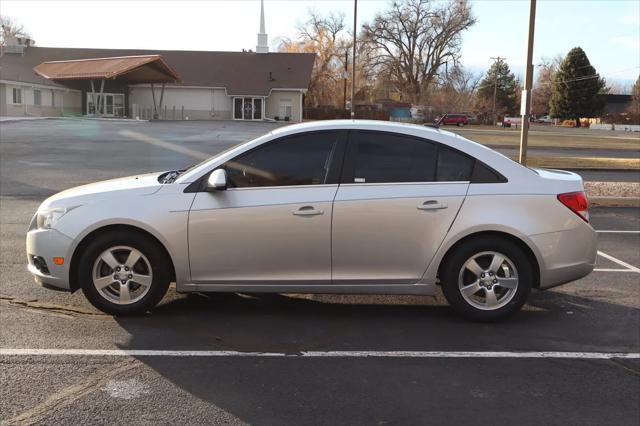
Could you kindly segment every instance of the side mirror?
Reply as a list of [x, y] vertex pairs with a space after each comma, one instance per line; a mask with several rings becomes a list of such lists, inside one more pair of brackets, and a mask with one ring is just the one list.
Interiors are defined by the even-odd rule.
[[206, 189], [208, 191], [227, 190], [227, 182], [226, 171], [223, 169], [215, 169], [209, 176], [207, 180]]

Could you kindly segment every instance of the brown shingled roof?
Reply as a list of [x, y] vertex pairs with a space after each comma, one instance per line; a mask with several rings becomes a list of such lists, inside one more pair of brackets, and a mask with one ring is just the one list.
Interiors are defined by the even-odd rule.
[[43, 78], [34, 72], [33, 68], [43, 62], [144, 55], [159, 55], [180, 77], [182, 86], [225, 87], [229, 95], [250, 95], [267, 96], [271, 89], [308, 89], [315, 53], [271, 53], [259, 54], [251, 52], [169, 51], [109, 49], [87, 49], [30, 47], [25, 50], [24, 55], [6, 54], [0, 58], [0, 79], [58, 86], [55, 82]]
[[138, 56], [127, 56], [100, 58], [53, 61], [44, 62], [33, 68], [35, 72], [45, 78], [56, 81], [67, 80], [110, 79], [119, 78], [131, 84], [140, 83], [175, 83], [181, 80], [173, 69], [167, 65], [160, 55], [140, 55]]

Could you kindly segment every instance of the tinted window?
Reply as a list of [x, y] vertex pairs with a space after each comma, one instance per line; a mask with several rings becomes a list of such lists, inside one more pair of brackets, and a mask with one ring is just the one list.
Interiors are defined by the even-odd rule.
[[469, 181], [471, 178], [474, 162], [472, 158], [456, 150], [447, 148], [441, 146], [438, 153], [437, 181]]
[[479, 161], [476, 161], [471, 179], [472, 183], [499, 183], [506, 182], [505, 178], [492, 170], [488, 167]]
[[338, 132], [324, 132], [322, 133], [311, 133], [282, 138], [241, 155], [229, 161], [222, 166], [227, 172], [228, 183], [230, 187], [256, 187], [324, 184], [326, 181], [331, 159], [338, 137]]
[[356, 137], [357, 148], [353, 183], [408, 182], [424, 182], [433, 181], [435, 170], [436, 146], [429, 142], [390, 134], [358, 133]]

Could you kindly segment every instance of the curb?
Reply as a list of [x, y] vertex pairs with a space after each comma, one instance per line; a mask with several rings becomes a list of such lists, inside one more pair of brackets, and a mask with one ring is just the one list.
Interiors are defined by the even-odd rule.
[[640, 198], [636, 197], [617, 197], [597, 196], [593, 196], [588, 198], [591, 206], [598, 207], [631, 207], [640, 208]]

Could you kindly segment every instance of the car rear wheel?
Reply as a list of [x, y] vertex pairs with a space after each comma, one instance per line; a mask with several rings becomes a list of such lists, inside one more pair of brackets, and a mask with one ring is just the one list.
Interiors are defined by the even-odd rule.
[[471, 240], [457, 247], [444, 266], [441, 278], [443, 293], [454, 310], [468, 319], [480, 321], [495, 321], [509, 316], [519, 311], [526, 301], [531, 290], [533, 271], [531, 263], [525, 253], [518, 245], [507, 239], [491, 237]]
[[457, 125], [458, 127], [462, 127], [466, 124], [463, 122], [458, 122]]
[[83, 292], [92, 305], [104, 312], [115, 315], [130, 315], [143, 313], [155, 306], [165, 294], [168, 288], [171, 276], [166, 256], [162, 248], [153, 240], [140, 234], [118, 232], [101, 235], [90, 243], [82, 256], [79, 271]]

